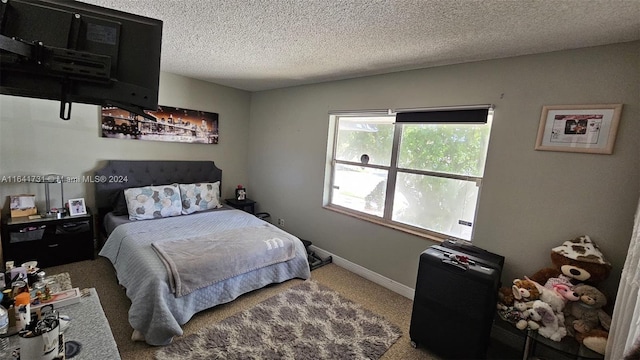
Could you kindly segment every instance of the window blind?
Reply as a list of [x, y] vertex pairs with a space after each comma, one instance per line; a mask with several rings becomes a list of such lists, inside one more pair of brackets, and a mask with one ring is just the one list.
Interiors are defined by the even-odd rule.
[[396, 117], [396, 122], [399, 123], [486, 123], [489, 110], [489, 108], [479, 109], [464, 109], [442, 110], [435, 110], [431, 111], [427, 110], [415, 111], [397, 112]]

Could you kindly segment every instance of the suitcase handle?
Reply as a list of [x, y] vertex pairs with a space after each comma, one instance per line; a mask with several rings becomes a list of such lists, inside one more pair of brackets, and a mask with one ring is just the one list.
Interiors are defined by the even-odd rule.
[[[482, 255], [483, 254], [487, 253], [487, 251], [483, 249], [481, 249], [473, 245], [461, 242], [458, 246], [465, 252], [469, 253]], [[458, 242], [454, 240], [446, 240], [448, 243], [453, 244], [458, 244]]]
[[467, 263], [462, 263], [458, 261], [450, 259], [443, 259], [442, 262], [448, 265], [454, 266], [464, 271], [467, 271], [469, 268], [469, 264]]

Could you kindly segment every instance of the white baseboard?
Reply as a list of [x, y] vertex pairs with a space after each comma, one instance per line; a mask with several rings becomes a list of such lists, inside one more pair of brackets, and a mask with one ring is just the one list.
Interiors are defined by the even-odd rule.
[[388, 289], [412, 300], [414, 297], [415, 290], [405, 285], [388, 278], [364, 267], [354, 263], [313, 245], [312, 244], [309, 248], [322, 258], [331, 256], [334, 264], [352, 272]]

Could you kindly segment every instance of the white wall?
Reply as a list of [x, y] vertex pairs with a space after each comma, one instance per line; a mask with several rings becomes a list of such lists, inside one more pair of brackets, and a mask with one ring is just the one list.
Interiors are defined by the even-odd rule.
[[[249, 196], [258, 201], [260, 210], [271, 212], [272, 219], [285, 218], [285, 229], [339, 256], [413, 288], [416, 278], [419, 254], [434, 243], [427, 240], [330, 211], [322, 208], [323, 180], [325, 173], [329, 111], [336, 110], [403, 108], [493, 103], [496, 107], [475, 236], [475, 244], [507, 257], [503, 282], [531, 274], [540, 267], [550, 266], [549, 251], [564, 241], [586, 233], [597, 242], [614, 267], [614, 273], [603, 288], [614, 295], [629, 242], [640, 188], [639, 155], [640, 42], [622, 44], [410, 71], [261, 92], [252, 94], [249, 151]], [[542, 106], [554, 104], [593, 104], [597, 103], [624, 103], [622, 118], [613, 155], [602, 155], [539, 151], [534, 150]]]
[[[160, 73], [159, 103], [163, 105], [219, 113], [219, 144], [188, 144], [101, 138], [98, 106], [82, 104], [72, 104], [71, 120], [65, 121], [59, 118], [59, 103], [54, 101], [7, 96], [0, 96], [0, 177], [5, 175], [44, 174], [52, 173], [74, 176], [89, 175], [105, 161], [110, 159], [212, 160], [223, 170], [223, 196], [232, 196], [235, 185], [247, 182], [247, 136], [249, 124], [250, 93], [243, 91], [167, 73]], [[20, 193], [36, 193], [41, 210], [44, 210], [44, 186], [37, 184], [23, 185], [0, 183], [0, 195], [4, 211], [8, 211], [7, 196]], [[81, 184], [65, 184], [64, 189], [64, 199], [85, 197], [89, 206], [93, 206], [93, 183]], [[53, 186], [51, 193], [54, 207], [61, 203], [58, 186]]]

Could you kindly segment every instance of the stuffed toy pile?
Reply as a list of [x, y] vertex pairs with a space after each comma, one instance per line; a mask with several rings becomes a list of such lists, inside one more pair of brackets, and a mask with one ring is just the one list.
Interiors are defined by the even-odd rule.
[[540, 269], [530, 276], [515, 280], [510, 288], [504, 287], [500, 289], [498, 295], [499, 301], [497, 305], [498, 313], [502, 318], [513, 323], [517, 328], [537, 331], [541, 335], [557, 342], [567, 335], [573, 336], [587, 348], [604, 355], [611, 318], [602, 308], [607, 304], [606, 297], [596, 286], [608, 277], [611, 271], [611, 264], [606, 260], [596, 244], [586, 235], [565, 242], [551, 251], [552, 266]]

